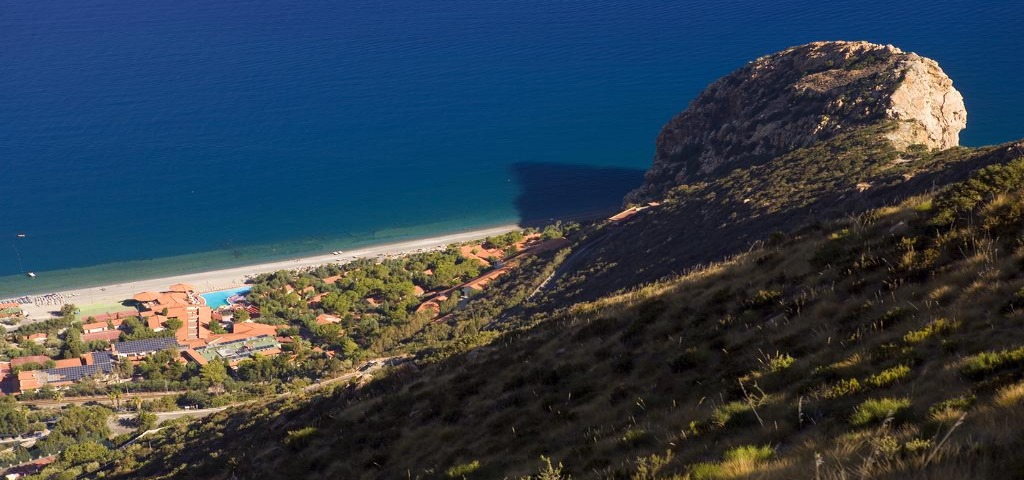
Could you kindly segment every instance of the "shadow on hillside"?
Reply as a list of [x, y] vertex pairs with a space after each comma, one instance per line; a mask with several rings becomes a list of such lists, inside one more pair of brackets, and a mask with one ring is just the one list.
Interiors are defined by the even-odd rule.
[[[1014, 145], [1005, 145], [987, 152], [974, 153], [934, 171], [919, 173], [908, 180], [874, 187], [864, 192], [825, 190], [817, 193], [808, 206], [785, 206], [769, 214], [755, 214], [751, 206], [717, 197], [710, 201], [702, 199], [691, 200], [685, 207], [657, 209], [632, 219], [620, 230], [628, 233], [611, 237], [591, 250], [586, 258], [575, 260], [605, 266], [603, 271], [594, 271], [551, 298], [559, 305], [595, 299], [614, 291], [630, 288], [682, 273], [700, 265], [718, 261], [748, 250], [774, 232], [790, 233], [817, 223], [860, 214], [882, 206], [891, 205], [910, 197], [934, 191], [946, 185], [966, 179], [976, 169], [989, 165], [1007, 162], [1022, 155]], [[537, 308], [551, 308], [546, 303]]]
[[519, 187], [519, 193], [515, 201], [521, 224], [525, 226], [539, 226], [547, 224], [554, 220], [590, 218], [604, 215], [617, 211], [622, 205], [624, 195], [642, 184], [644, 171], [639, 169], [611, 167], [598, 167], [586, 165], [523, 162], [511, 165], [510, 170]]

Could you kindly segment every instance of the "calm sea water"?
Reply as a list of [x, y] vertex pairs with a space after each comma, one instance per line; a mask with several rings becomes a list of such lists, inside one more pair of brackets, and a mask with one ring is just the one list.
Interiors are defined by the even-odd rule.
[[[797, 44], [820, 39], [860, 39], [893, 44], [938, 60], [965, 97], [970, 119], [962, 141], [976, 146], [1024, 136], [1017, 114], [1024, 110], [1022, 10], [1018, 1], [931, 0], [824, 2], [818, 0], [736, 1], [368, 0], [324, 1], [5, 1], [0, 10], [0, 296], [212, 268], [553, 215], [613, 208], [649, 164], [658, 128], [710, 82], [758, 56]], [[523, 202], [522, 192], [542, 198], [551, 192], [558, 201]], [[26, 270], [40, 273], [34, 281], [20, 275]], [[562, 205], [550, 212], [536, 206]]]

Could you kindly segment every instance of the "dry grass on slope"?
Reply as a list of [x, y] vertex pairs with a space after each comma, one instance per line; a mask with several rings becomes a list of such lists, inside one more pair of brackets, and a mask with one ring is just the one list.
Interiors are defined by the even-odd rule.
[[[149, 464], [124, 469], [122, 476], [155, 474], [180, 465], [179, 478], [515, 478], [540, 472], [547, 456], [574, 478], [999, 478], [1002, 472], [1019, 471], [1020, 427], [1024, 426], [1024, 328], [1023, 217], [1004, 207], [1021, 203], [1024, 186], [1011, 182], [997, 194], [949, 208], [951, 196], [922, 197], [850, 219], [808, 229], [742, 256], [657, 284], [539, 318], [532, 328], [504, 334], [487, 346], [415, 368], [405, 367], [365, 387], [288, 405], [276, 404], [172, 432], [152, 450], [139, 449], [132, 458]], [[953, 207], [952, 223], [933, 222]]]

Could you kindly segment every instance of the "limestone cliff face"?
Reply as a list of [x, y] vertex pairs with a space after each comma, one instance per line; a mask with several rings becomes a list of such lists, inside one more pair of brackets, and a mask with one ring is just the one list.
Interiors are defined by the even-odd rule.
[[958, 145], [960, 132], [966, 125], [966, 112], [962, 97], [935, 61], [893, 47], [861, 42], [814, 42], [760, 58], [710, 85], [684, 111], [669, 122], [659, 134], [652, 168], [647, 172], [644, 185], [627, 197], [627, 201], [637, 201], [657, 197], [678, 184], [696, 181], [720, 168], [766, 160], [864, 126], [884, 121], [895, 121], [896, 128], [887, 136], [898, 149], [918, 143], [932, 149], [944, 149]]

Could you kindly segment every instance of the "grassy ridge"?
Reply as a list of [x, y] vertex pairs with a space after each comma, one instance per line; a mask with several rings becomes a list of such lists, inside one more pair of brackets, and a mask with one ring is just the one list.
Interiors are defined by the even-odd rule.
[[994, 478], [1022, 467], [1014, 454], [1024, 442], [1018, 432], [1024, 425], [1024, 248], [1024, 160], [988, 168], [938, 194], [914, 197], [896, 205], [778, 236], [759, 249], [634, 291], [531, 317], [527, 327], [502, 334], [485, 346], [417, 365], [400, 367], [363, 388], [345, 387], [324, 396], [293, 398], [170, 429], [150, 443], [135, 445], [104, 476], [116, 478], [516, 478], [548, 472], [546, 477], [601, 478]]

